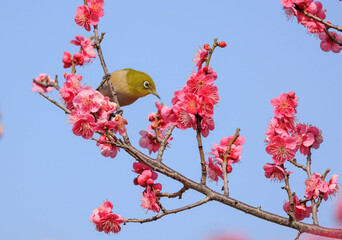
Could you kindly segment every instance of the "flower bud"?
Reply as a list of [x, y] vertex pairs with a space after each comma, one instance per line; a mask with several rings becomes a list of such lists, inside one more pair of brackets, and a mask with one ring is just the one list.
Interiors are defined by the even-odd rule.
[[224, 48], [228, 45], [223, 41], [215, 43], [218, 44], [216, 45], [222, 48]]
[[208, 44], [204, 44], [203, 48], [208, 51], [212, 50], [211, 49], [210, 45]]
[[107, 139], [105, 135], [102, 135], [101, 137], [100, 135], [99, 142], [102, 144], [107, 142]]

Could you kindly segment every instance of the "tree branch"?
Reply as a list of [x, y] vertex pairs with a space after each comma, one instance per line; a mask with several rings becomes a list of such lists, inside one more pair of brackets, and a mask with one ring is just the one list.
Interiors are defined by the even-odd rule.
[[201, 122], [202, 118], [198, 115], [196, 115], [197, 121], [197, 127], [196, 131], [197, 133], [196, 137], [198, 145], [199, 153], [200, 153], [201, 165], [201, 172], [202, 170], [201, 179], [201, 184], [206, 185], [207, 170], [206, 168], [205, 157], [204, 155], [202, 142], [201, 137]]
[[172, 210], [165, 210], [165, 212], [161, 213], [150, 218], [144, 219], [125, 219], [125, 224], [129, 222], [143, 223], [148, 222], [155, 221], [165, 216], [170, 214], [174, 214], [182, 211], [189, 210], [189, 209], [197, 207], [210, 201], [212, 200], [208, 197], [205, 198], [195, 203], [179, 208]]
[[262, 210], [260, 208], [256, 208], [244, 203], [214, 191], [203, 184], [197, 183], [191, 180], [160, 162], [142, 153], [136, 149], [132, 146], [123, 145], [123, 149], [135, 159], [140, 162], [154, 169], [154, 170], [183, 184], [190, 189], [192, 189], [207, 196], [212, 200], [216, 201], [246, 213], [257, 217], [264, 220], [268, 221], [297, 230], [303, 233], [308, 233], [322, 236], [335, 238], [342, 239], [342, 229], [337, 229], [327, 228], [319, 226], [296, 221], [291, 221], [287, 218], [282, 217]]
[[63, 110], [66, 114], [70, 114], [71, 113], [70, 110], [69, 110], [60, 104], [56, 101], [52, 99], [43, 93], [39, 91], [38, 93], [51, 102]]
[[179, 197], [180, 200], [182, 198], [182, 194], [189, 189], [185, 186], [183, 186], [178, 192], [172, 193], [159, 193], [158, 197], [163, 197], [174, 198]]

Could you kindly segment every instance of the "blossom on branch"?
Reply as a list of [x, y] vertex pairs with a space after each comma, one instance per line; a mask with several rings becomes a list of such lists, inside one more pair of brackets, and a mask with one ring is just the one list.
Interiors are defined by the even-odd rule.
[[77, 40], [72, 40], [69, 42], [76, 46], [80, 46], [81, 47], [81, 51], [80, 52], [83, 56], [83, 61], [85, 62], [89, 62], [90, 60], [90, 58], [96, 58], [96, 54], [94, 44], [91, 40], [80, 35], [75, 36], [75, 38]]
[[88, 5], [81, 5], [83, 6], [79, 6], [76, 10], [76, 14], [75, 19], [76, 24], [80, 26], [85, 28], [85, 30], [90, 31], [90, 25], [96, 26], [99, 22], [99, 16], [95, 14], [94, 15]]
[[[293, 196], [294, 208], [294, 216], [297, 221], [300, 221], [304, 219], [305, 218], [309, 218], [311, 213], [312, 213], [312, 208], [311, 206], [307, 207], [305, 203], [306, 202], [301, 202], [296, 195]], [[284, 211], [287, 213], [291, 212], [290, 211], [290, 204], [287, 200], [283, 206]]]
[[285, 174], [289, 174], [293, 172], [285, 171], [285, 169], [279, 165], [273, 164], [268, 163], [264, 165], [263, 168], [265, 172], [265, 176], [266, 178], [270, 178], [271, 182], [273, 180], [279, 182], [280, 182], [284, 179], [285, 175]]
[[[43, 86], [50, 83], [55, 83], [55, 81], [50, 78], [51, 77], [46, 74], [39, 74], [39, 77], [34, 79], [35, 81], [32, 82], [32, 85], [33, 87], [31, 91], [39, 91], [44, 93], [49, 92], [51, 92], [53, 89], [52, 85], [47, 87]], [[37, 84], [40, 83], [45, 84], [43, 85]]]
[[156, 197], [156, 196], [153, 192], [149, 186], [148, 186], [144, 192], [141, 198], [141, 206], [147, 210], [145, 211], [149, 211], [150, 210], [154, 212], [160, 212], [160, 207], [157, 202]]
[[213, 181], [218, 181], [219, 177], [223, 180], [223, 175], [222, 164], [226, 158], [227, 166], [226, 171], [228, 175], [232, 170], [232, 164], [239, 162], [241, 159], [241, 154], [243, 150], [242, 146], [246, 139], [242, 136], [237, 137], [234, 142], [230, 145], [230, 149], [227, 154], [227, 148], [230, 142], [234, 136], [228, 136], [230, 137], [225, 137], [221, 139], [220, 144], [213, 144], [213, 148], [211, 148], [211, 152], [209, 154], [213, 156], [209, 158], [207, 163], [206, 161], [207, 168], [208, 178]]
[[[319, 38], [321, 41], [320, 45], [321, 49], [325, 52], [327, 52], [331, 51], [335, 53], [339, 53], [341, 51], [342, 47], [336, 42], [331, 39], [326, 33], [327, 32], [323, 32], [319, 34]], [[340, 42], [342, 42], [342, 34], [337, 34], [336, 32], [330, 31], [329, 30], [329, 34], [335, 39]]]
[[314, 173], [310, 178], [306, 179], [305, 183], [306, 187], [305, 196], [307, 200], [316, 199], [319, 197], [320, 193], [324, 194], [328, 192], [329, 190], [328, 184], [324, 181], [322, 179], [322, 175], [318, 173]]
[[93, 210], [93, 214], [91, 215], [89, 220], [96, 225], [96, 229], [101, 232], [103, 231], [104, 232], [108, 234], [112, 232], [113, 233], [117, 233], [121, 230], [121, 226], [120, 226], [124, 221], [124, 219], [119, 215], [112, 213], [113, 204], [109, 201], [107, 201], [103, 203], [103, 205]]

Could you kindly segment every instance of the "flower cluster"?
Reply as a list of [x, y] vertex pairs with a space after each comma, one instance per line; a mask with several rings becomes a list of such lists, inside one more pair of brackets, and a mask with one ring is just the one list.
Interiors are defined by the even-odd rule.
[[205, 62], [208, 55], [208, 50], [202, 48], [198, 54], [198, 56], [195, 62], [198, 68], [196, 72], [191, 75], [186, 84], [181, 90], [175, 92], [172, 101], [172, 108], [164, 105], [161, 110], [161, 114], [166, 123], [170, 123], [183, 130], [189, 128], [197, 129], [197, 128], [201, 129], [201, 133], [203, 137], [207, 137], [210, 131], [214, 129], [215, 125], [212, 117], [214, 113], [214, 106], [219, 102], [218, 88], [212, 85], [217, 78], [217, 74], [213, 71], [211, 67], [202, 67], [202, 64]]
[[325, 200], [327, 200], [329, 195], [335, 195], [336, 193], [339, 189], [339, 184], [337, 183], [338, 177], [338, 175], [334, 174], [331, 178], [329, 182], [324, 182], [326, 181], [322, 180], [322, 175], [318, 173], [314, 173], [310, 178], [306, 179], [305, 184], [306, 186], [305, 197], [307, 200], [316, 199], [320, 196]]
[[268, 144], [266, 147], [266, 152], [272, 156], [272, 160], [276, 165], [281, 166], [286, 160], [290, 160], [295, 156], [298, 148], [303, 156], [308, 155], [310, 147], [317, 149], [323, 141], [320, 130], [313, 126], [300, 123], [296, 124], [294, 119], [295, 119], [296, 108], [298, 105], [298, 98], [293, 91], [287, 93], [281, 94], [279, 98], [275, 98], [271, 100], [271, 104], [274, 108], [274, 113], [275, 117], [270, 121], [267, 131], [265, 132], [266, 136], [265, 140]]
[[266, 147], [266, 152], [272, 156], [273, 164], [267, 163], [264, 167], [266, 177], [276, 181], [283, 181], [285, 173], [292, 173], [290, 172], [286, 172], [283, 163], [287, 160], [293, 159], [299, 149], [301, 154], [305, 156], [308, 155], [310, 148], [318, 149], [323, 140], [320, 130], [315, 126], [299, 123], [295, 124], [295, 115], [297, 112], [296, 108], [298, 105], [298, 98], [292, 90], [287, 94], [283, 92], [278, 99], [277, 97], [271, 100], [271, 104], [274, 108], [273, 112], [275, 116], [270, 122], [266, 132], [265, 131], [266, 137], [265, 141], [269, 144]]
[[332, 40], [331, 37], [335, 39], [340, 42], [342, 42], [342, 34], [339, 34], [335, 32], [329, 31], [330, 37], [325, 33], [327, 32], [323, 32], [319, 34], [319, 38], [321, 41], [320, 45], [321, 49], [325, 52], [327, 52], [331, 51], [335, 53], [339, 53], [341, 51], [342, 47], [337, 42]]
[[[142, 136], [139, 141], [139, 145], [143, 148], [147, 148], [149, 151], [149, 155], [153, 152], [157, 152], [159, 150], [160, 146], [160, 140], [164, 139], [166, 131], [170, 126], [172, 124], [169, 122], [167, 123], [161, 114], [161, 109], [162, 111], [163, 106], [158, 103], [156, 100], [155, 104], [158, 110], [156, 113], [153, 112], [148, 115], [148, 120], [152, 123], [146, 129], [154, 132], [148, 132], [144, 130], [143, 130], [138, 133]], [[167, 142], [170, 142], [172, 139], [172, 137], [170, 137]], [[158, 140], [159, 137], [159, 142]]]
[[148, 211], [150, 210], [154, 212], [158, 212], [160, 211], [160, 207], [158, 204], [159, 197], [157, 197], [160, 192], [162, 188], [162, 184], [153, 182], [157, 179], [158, 175], [157, 173], [147, 166], [141, 163], [137, 162], [133, 163], [133, 172], [134, 172], [140, 175], [133, 180], [135, 185], [139, 185], [145, 189], [141, 198], [142, 203], [140, 205]]
[[76, 13], [75, 20], [76, 24], [80, 26], [85, 28], [88, 31], [90, 31], [90, 25], [96, 26], [99, 22], [99, 18], [104, 16], [104, 9], [103, 11], [104, 1], [102, 0], [87, 0], [87, 4], [80, 6], [76, 9]]
[[[320, 33], [324, 31], [325, 25], [303, 14], [300, 10], [296, 9], [296, 8], [297, 7], [301, 9], [307, 13], [314, 15], [323, 20], [326, 18], [325, 11], [327, 10], [323, 9], [322, 3], [318, 1], [308, 0], [281, 0], [281, 2], [285, 10], [288, 14], [293, 15], [297, 17], [297, 21], [307, 28], [307, 30], [311, 33]], [[294, 4], [297, 6], [295, 8]]]
[[80, 65], [81, 66], [85, 63], [90, 62], [92, 58], [96, 58], [96, 54], [93, 42], [87, 38], [84, 37], [80, 35], [78, 35], [74, 38], [77, 40], [71, 40], [70, 43], [76, 46], [80, 46], [80, 51], [75, 53], [73, 56], [68, 52], [64, 51], [64, 55], [62, 59], [62, 60], [64, 64], [64, 68], [68, 68], [72, 66], [73, 64], [76, 66]]
[[[116, 104], [109, 101], [109, 97], [105, 97], [99, 92], [90, 87], [83, 87], [81, 83], [82, 77], [81, 75], [69, 74], [65, 74], [64, 76], [66, 80], [62, 88], [59, 89], [64, 103], [71, 112], [69, 122], [73, 123], [73, 133], [78, 136], [82, 136], [84, 139], [88, 139], [92, 138], [95, 132], [99, 132], [105, 135], [108, 131], [112, 131], [115, 133], [119, 133], [122, 137], [126, 132], [127, 120], [118, 115], [111, 119], [110, 115], [114, 113], [116, 109]], [[103, 135], [97, 143], [97, 146], [101, 147], [101, 154], [106, 157], [110, 157], [114, 158], [117, 154], [118, 148], [107, 139], [107, 137]]]
[[229, 173], [232, 171], [232, 164], [241, 161], [241, 154], [243, 150], [242, 146], [246, 139], [242, 136], [237, 137], [231, 145], [230, 150], [227, 154], [227, 148], [230, 142], [234, 136], [231, 136], [222, 138], [219, 145], [213, 143], [213, 148], [211, 148], [210, 154], [213, 157], [209, 157], [207, 164], [208, 178], [213, 181], [218, 181], [219, 177], [223, 180], [223, 174], [222, 165], [225, 159], [227, 162], [227, 167], [226, 172]]
[[120, 223], [121, 225], [125, 220], [119, 215], [112, 213], [113, 205], [110, 201], [107, 201], [103, 203], [103, 205], [93, 210], [93, 212], [91, 216], [90, 217], [90, 221], [96, 225], [96, 229], [100, 232], [104, 232], [108, 234], [112, 232], [113, 233], [118, 233], [121, 229]]
[[[53, 83], [55, 83], [55, 81], [50, 78], [51, 77], [46, 74], [39, 74], [39, 77], [34, 79], [35, 81], [32, 82], [32, 85], [33, 87], [31, 91], [39, 91], [44, 93], [49, 92], [50, 92], [54, 89], [53, 88], [52, 86], [48, 86], [46, 87], [44, 86]], [[37, 84], [40, 83], [42, 84]]]
[[[305, 218], [309, 218], [312, 211], [312, 207], [310, 206], [306, 207], [306, 202], [304, 201], [299, 200], [297, 196], [295, 195], [293, 196], [294, 208], [294, 216], [297, 221], [300, 221], [304, 219]], [[286, 201], [283, 206], [284, 211], [287, 213], [291, 212], [290, 211], [290, 205], [289, 201]]]
[[307, 13], [317, 17], [323, 20], [326, 18], [325, 11], [327, 10], [323, 9], [322, 3], [318, 1], [308, 0], [281, 0], [281, 4], [283, 5], [284, 9], [290, 19], [293, 15], [297, 17], [297, 21], [306, 27], [310, 33], [319, 34], [319, 38], [321, 41], [320, 45], [321, 49], [325, 52], [331, 51], [335, 53], [339, 53], [342, 48], [337, 42], [332, 40], [332, 38], [338, 41], [342, 42], [342, 35], [332, 31], [329, 31], [329, 35], [324, 31], [325, 27], [328, 30], [323, 23], [320, 22], [303, 14], [298, 8], [299, 8]]

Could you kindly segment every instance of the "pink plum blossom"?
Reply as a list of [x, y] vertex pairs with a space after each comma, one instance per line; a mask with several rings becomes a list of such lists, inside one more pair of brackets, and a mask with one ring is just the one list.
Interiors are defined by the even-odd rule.
[[[311, 206], [307, 207], [305, 203], [301, 203], [296, 195], [293, 196], [294, 208], [294, 216], [297, 221], [300, 221], [304, 219], [305, 218], [309, 218], [312, 211], [312, 207]], [[290, 204], [287, 200], [283, 206], [284, 211], [287, 213], [291, 212], [290, 211]]]
[[124, 223], [124, 219], [119, 215], [113, 213], [109, 213], [100, 219], [98, 223], [96, 225], [96, 229], [100, 232], [104, 231], [103, 232], [108, 234], [112, 232], [113, 233], [117, 233], [121, 231], [121, 227], [120, 224]]
[[154, 184], [152, 186], [153, 192], [154, 192], [156, 196], [158, 196], [162, 189], [162, 185], [159, 183]]
[[275, 164], [272, 164], [268, 163], [264, 165], [263, 168], [265, 172], [265, 176], [266, 178], [270, 178], [272, 180], [280, 182], [284, 179], [285, 173], [289, 174], [292, 173], [287, 171], [285, 172], [284, 168]]
[[307, 200], [316, 199], [319, 197], [320, 193], [324, 194], [328, 192], [329, 190], [328, 184], [321, 179], [322, 177], [322, 175], [318, 173], [314, 173], [310, 178], [306, 179], [305, 184], [306, 185], [305, 196]]
[[215, 165], [212, 157], [209, 157], [208, 162], [206, 162], [207, 167], [208, 177], [211, 181], [215, 181], [218, 182], [219, 178], [223, 179], [223, 174], [222, 167], [220, 165], [216, 164]]
[[280, 118], [284, 117], [287, 118], [292, 118], [296, 112], [296, 108], [298, 104], [297, 101], [298, 97], [296, 96], [294, 96], [294, 92], [290, 92], [287, 94], [285, 93], [281, 94], [279, 98], [275, 98], [271, 100], [271, 105], [276, 108], [274, 108], [274, 113], [275, 117]]
[[281, 0], [281, 4], [286, 8], [289, 8], [293, 7], [293, 0]]
[[66, 80], [66, 82], [64, 82], [63, 87], [59, 89], [60, 92], [64, 103], [67, 107], [70, 111], [71, 110], [75, 109], [73, 102], [74, 97], [82, 90], [82, 86], [80, 82], [82, 80], [82, 76], [78, 74], [74, 75], [75, 74], [64, 74], [64, 76]]
[[194, 55], [193, 61], [196, 67], [201, 68], [203, 63], [207, 60], [208, 55], [208, 51], [203, 47], [196, 51], [195, 56]]
[[210, 117], [206, 117], [201, 120], [201, 134], [203, 137], [207, 137], [209, 135], [209, 131], [210, 131], [214, 130], [215, 126], [214, 120]]
[[99, 21], [99, 16], [95, 14], [92, 14], [91, 9], [86, 5], [81, 5], [83, 6], [79, 6], [76, 10], [76, 14], [75, 19], [76, 24], [82, 27], [82, 26], [86, 29], [84, 30], [90, 31], [90, 25], [94, 25], [94, 26], [98, 25]]
[[243, 136], [239, 136], [234, 142], [231, 146], [230, 151], [230, 153], [227, 157], [226, 154], [227, 147], [229, 143], [229, 141], [234, 137], [232, 136], [228, 136], [230, 137], [226, 137], [222, 138], [219, 145], [215, 144], [213, 144], [213, 148], [211, 148], [211, 150], [210, 154], [214, 156], [216, 160], [220, 162], [221, 164], [224, 160], [225, 156], [226, 156], [228, 161], [230, 160], [233, 164], [241, 160], [241, 154], [243, 150], [242, 144], [243, 145], [245, 141], [245, 139]]
[[92, 14], [98, 17], [102, 17], [104, 16], [104, 12], [103, 8], [104, 4], [104, 0], [87, 0], [88, 5], [89, 3], [89, 8]]
[[127, 120], [120, 115], [116, 115], [112, 120], [115, 124], [113, 128], [114, 133], [118, 133], [122, 136], [126, 134], [126, 129], [125, 125], [129, 124], [128, 123]]
[[156, 197], [154, 193], [152, 192], [150, 187], [148, 186], [144, 192], [141, 198], [141, 206], [147, 210], [148, 211], [150, 210], [154, 212], [160, 212], [160, 207], [157, 203], [156, 201]]
[[76, 113], [78, 112], [72, 112], [70, 116], [70, 119], [73, 123], [74, 121], [72, 130], [75, 135], [77, 136], [81, 136], [85, 139], [90, 139], [92, 138], [96, 127], [95, 118], [90, 114], [80, 115]]
[[296, 152], [296, 139], [292, 137], [288, 137], [285, 139], [278, 136], [277, 136], [273, 138], [272, 142], [269, 143], [266, 148], [266, 152], [272, 156], [273, 154], [272, 159], [275, 164], [279, 165], [283, 164], [286, 160], [290, 160], [291, 159], [295, 156]]
[[309, 125], [308, 132], [312, 133], [314, 136], [315, 141], [314, 142], [312, 145], [313, 148], [318, 149], [321, 143], [323, 142], [322, 131], [317, 128], [317, 127]]
[[96, 54], [93, 42], [87, 38], [84, 37], [80, 35], [78, 35], [74, 38], [77, 40], [71, 40], [70, 42], [75, 45], [81, 47], [81, 53], [83, 56], [83, 61], [85, 62], [89, 62], [90, 60], [90, 58], [96, 58]]
[[139, 162], [134, 162], [133, 164], [133, 168], [134, 170], [132, 171], [138, 174], [140, 174], [145, 170], [152, 170], [151, 168]]
[[153, 133], [148, 132], [143, 130], [142, 130], [138, 133], [142, 136], [139, 141], [139, 145], [143, 148], [147, 148], [149, 150], [149, 154], [153, 153], [151, 152], [156, 152], [158, 151], [160, 147], [160, 143], [157, 140]]
[[93, 210], [93, 214], [90, 217], [90, 221], [96, 225], [96, 229], [100, 232], [104, 232], [108, 234], [112, 232], [113, 233], [117, 233], [121, 230], [121, 226], [120, 226], [124, 221], [124, 219], [119, 215], [112, 213], [113, 204], [111, 202], [107, 201], [101, 206]]
[[92, 87], [84, 87], [73, 100], [73, 103], [77, 110], [82, 114], [86, 114], [90, 112], [93, 113], [97, 112], [100, 109], [102, 101], [104, 100], [104, 96], [100, 93], [98, 91], [94, 91]]
[[108, 157], [115, 158], [117, 154], [117, 152], [121, 149], [117, 147], [113, 144], [107, 143], [103, 143], [97, 142], [97, 146], [101, 147], [101, 153], [104, 157]]
[[268, 125], [267, 131], [264, 133], [267, 135], [265, 141], [267, 142], [271, 142], [274, 137], [279, 136], [283, 138], [285, 138], [289, 137], [289, 133], [293, 130], [292, 129], [291, 125], [286, 124], [286, 123], [283, 118], [279, 118], [273, 117], [275, 118], [272, 118]]
[[[339, 53], [341, 51], [342, 47], [337, 43], [332, 40], [325, 32], [321, 32], [319, 35], [319, 39], [321, 40], [320, 46], [321, 48], [324, 52], [328, 52], [331, 51], [335, 53]], [[330, 35], [338, 41], [342, 42], [342, 34], [337, 34], [336, 32], [330, 31], [329, 30]]]
[[304, 124], [298, 124], [296, 127], [296, 132], [294, 136], [296, 139], [297, 143], [297, 147], [301, 148], [300, 149], [301, 154], [305, 156], [308, 155], [309, 151], [309, 147], [315, 142], [315, 138], [313, 134], [309, 132], [308, 133], [309, 126]]
[[116, 103], [110, 101], [109, 97], [104, 97], [104, 99], [102, 100], [100, 109], [96, 112], [96, 115], [99, 120], [108, 120], [110, 115], [113, 114], [116, 109], [117, 105]]
[[337, 183], [338, 177], [338, 175], [334, 174], [333, 174], [331, 178], [327, 184], [328, 184], [328, 191], [323, 194], [323, 199], [327, 201], [328, 200], [328, 196], [331, 195], [336, 195], [336, 194], [339, 190], [340, 184]]
[[145, 187], [150, 186], [154, 184], [154, 179], [155, 181], [158, 177], [158, 175], [155, 171], [151, 170], [145, 170], [137, 177], [137, 181], [136, 181], [141, 187]]
[[[46, 92], [50, 92], [54, 89], [53, 88], [52, 86], [48, 87], [43, 87], [45, 86], [40, 85], [33, 81], [32, 84], [33, 87], [31, 91], [38, 91], [46, 93]], [[47, 84], [51, 83], [55, 83], [55, 81], [50, 78], [51, 77], [46, 74], [39, 74], [39, 77], [34, 79], [36, 80], [34, 81], [40, 82], [38, 83], [43, 83]]]
[[155, 104], [158, 110], [157, 113], [151, 113], [148, 115], [148, 119], [151, 123], [147, 130], [154, 130], [163, 131], [167, 129], [171, 124], [168, 120], [164, 119], [163, 115], [161, 113], [162, 109], [166, 106], [164, 106], [158, 103], [158, 101], [155, 101]]
[[74, 59], [70, 53], [65, 51], [64, 50], [64, 54], [62, 60], [62, 61], [64, 64], [63, 68], [64, 66], [64, 68], [68, 68], [72, 66], [72, 61], [73, 63]]

